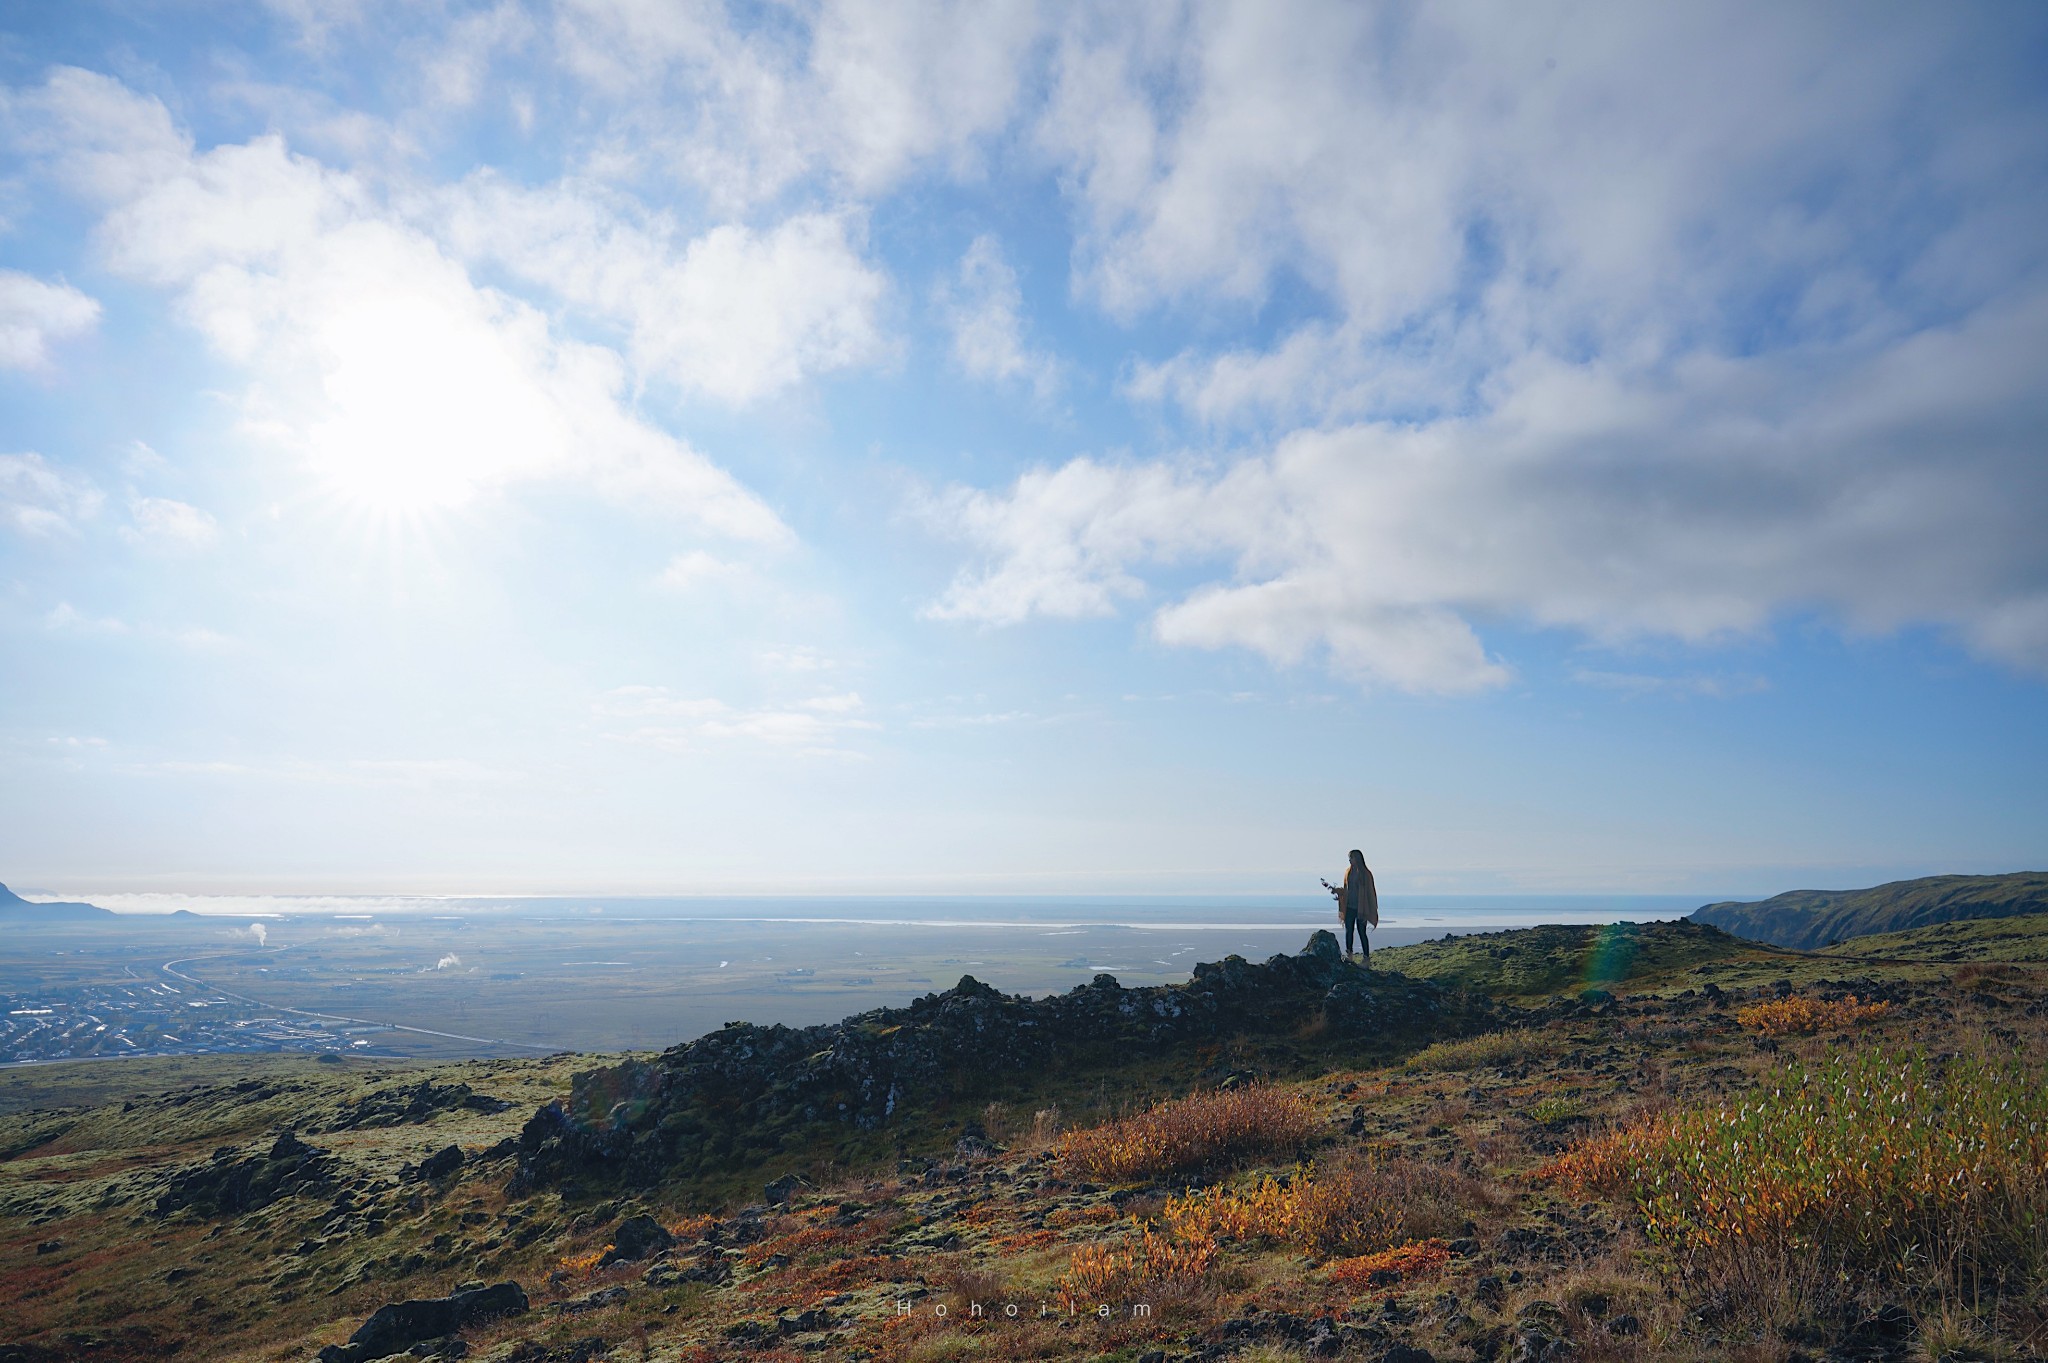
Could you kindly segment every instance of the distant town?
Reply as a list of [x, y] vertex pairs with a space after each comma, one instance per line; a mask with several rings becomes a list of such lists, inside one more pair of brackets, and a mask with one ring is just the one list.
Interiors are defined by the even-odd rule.
[[87, 1058], [289, 1051], [388, 1056], [400, 1054], [385, 1045], [395, 1030], [382, 1025], [324, 1021], [280, 1012], [189, 983], [140, 979], [125, 985], [85, 985], [0, 995], [0, 1064], [11, 1065]]

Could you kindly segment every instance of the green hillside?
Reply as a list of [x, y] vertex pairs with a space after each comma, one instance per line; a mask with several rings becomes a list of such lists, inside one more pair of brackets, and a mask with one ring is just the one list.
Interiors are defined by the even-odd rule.
[[1759, 902], [1720, 902], [1701, 907], [1690, 918], [1745, 938], [1785, 947], [1816, 949], [1853, 938], [1963, 920], [2003, 918], [2048, 911], [2048, 872], [2024, 872], [1995, 876], [1936, 876], [1847, 891], [1794, 890]]
[[1825, 957], [1853, 957], [1906, 962], [1955, 963], [1972, 962], [2048, 962], [2048, 912], [2007, 918], [1963, 920], [1903, 931], [1855, 938], [1826, 949], [1820, 954]]
[[1523, 999], [1628, 985], [1635, 990], [1655, 989], [1662, 980], [1704, 963], [1770, 953], [1708, 925], [1686, 920], [1642, 924], [1554, 925], [1463, 936], [1373, 952], [1373, 967], [1460, 986], [1502, 999]]

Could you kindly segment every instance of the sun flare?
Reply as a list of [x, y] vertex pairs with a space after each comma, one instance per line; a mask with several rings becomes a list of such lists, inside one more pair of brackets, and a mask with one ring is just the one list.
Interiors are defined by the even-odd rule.
[[402, 517], [462, 506], [487, 489], [545, 467], [559, 420], [545, 399], [533, 391], [532, 366], [514, 352], [519, 342], [467, 308], [429, 293], [375, 296], [342, 309], [325, 327], [324, 413], [308, 430], [309, 462], [316, 477], [338, 498], [371, 513]]

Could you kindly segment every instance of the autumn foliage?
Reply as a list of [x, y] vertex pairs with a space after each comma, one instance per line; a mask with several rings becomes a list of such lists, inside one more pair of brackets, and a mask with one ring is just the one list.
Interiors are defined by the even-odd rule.
[[1095, 1128], [1067, 1133], [1058, 1140], [1057, 1153], [1066, 1167], [1103, 1181], [1132, 1181], [1160, 1175], [1191, 1173], [1299, 1150], [1318, 1127], [1315, 1115], [1306, 1098], [1261, 1084], [1236, 1089], [1195, 1095]]
[[1846, 1269], [1882, 1275], [1930, 1269], [1971, 1294], [2037, 1278], [2048, 1256], [2048, 1092], [2025, 1061], [1968, 1056], [1939, 1063], [1923, 1054], [1874, 1049], [1783, 1072], [1775, 1087], [1734, 1107], [1694, 1107], [1649, 1117], [1583, 1144], [1538, 1172], [1568, 1190], [1626, 1195], [1637, 1204], [1652, 1235], [1698, 1257], [1728, 1255], [1817, 1257]]
[[1736, 1015], [1738, 1023], [1769, 1035], [1809, 1034], [1824, 1030], [1835, 1030], [1863, 1025], [1883, 1018], [1890, 1012], [1891, 1004], [1883, 1001], [1864, 1003], [1853, 995], [1841, 1000], [1822, 1001], [1799, 997], [1771, 1000], [1740, 1009]]
[[1335, 1260], [1324, 1267], [1331, 1280], [1347, 1286], [1361, 1289], [1377, 1285], [1372, 1282], [1374, 1275], [1390, 1271], [1408, 1279], [1428, 1276], [1442, 1270], [1449, 1261], [1450, 1249], [1442, 1240], [1432, 1239], [1427, 1241], [1412, 1242], [1372, 1254]]
[[1421, 1161], [1395, 1160], [1380, 1162], [1350, 1161], [1323, 1168], [1305, 1164], [1288, 1177], [1265, 1176], [1242, 1191], [1213, 1187], [1169, 1200], [1161, 1216], [1179, 1236], [1293, 1245], [1316, 1256], [1355, 1255], [1377, 1251], [1457, 1225], [1461, 1202], [1472, 1190], [1466, 1177], [1442, 1166]]
[[1064, 1310], [1080, 1310], [1101, 1303], [1121, 1303], [1143, 1298], [1160, 1286], [1198, 1281], [1212, 1266], [1219, 1248], [1213, 1236], [1186, 1237], [1174, 1231], [1160, 1231], [1147, 1227], [1123, 1242], [1082, 1246], [1073, 1253], [1067, 1273], [1057, 1282], [1056, 1295]]

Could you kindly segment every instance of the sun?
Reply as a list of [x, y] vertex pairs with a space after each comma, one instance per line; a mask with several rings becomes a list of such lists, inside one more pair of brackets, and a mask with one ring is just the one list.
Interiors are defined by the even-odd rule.
[[406, 519], [462, 506], [489, 489], [543, 467], [557, 436], [558, 416], [534, 389], [534, 369], [487, 319], [465, 315], [437, 299], [394, 294], [360, 300], [330, 318], [321, 335], [322, 369], [320, 416], [306, 430], [310, 471], [330, 494], [361, 512]]

